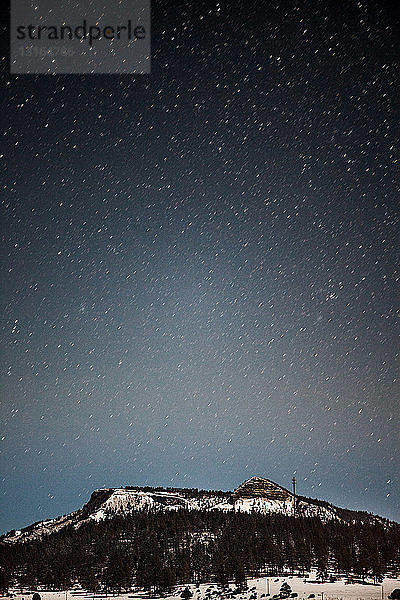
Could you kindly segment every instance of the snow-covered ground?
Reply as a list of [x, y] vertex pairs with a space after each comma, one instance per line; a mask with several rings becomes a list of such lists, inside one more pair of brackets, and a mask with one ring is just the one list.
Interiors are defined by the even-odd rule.
[[[234, 596], [237, 600], [255, 600], [255, 593], [257, 600], [263, 599], [269, 590], [270, 596], [278, 594], [283, 583], [290, 585], [292, 592], [298, 594], [297, 600], [308, 600], [310, 595], [314, 594], [316, 600], [387, 600], [389, 594], [395, 589], [400, 587], [400, 578], [385, 578], [382, 583], [378, 585], [346, 584], [344, 578], [332, 583], [309, 583], [313, 576], [312, 572], [309, 580], [294, 576], [248, 579], [248, 591]], [[104, 600], [105, 594], [95, 595], [78, 591], [70, 590], [66, 592], [49, 592], [38, 590], [42, 600]], [[192, 600], [216, 600], [227, 597], [216, 584], [202, 584], [198, 588], [193, 585], [189, 586], [193, 594]], [[108, 595], [110, 599], [114, 597], [119, 600], [151, 600], [153, 597], [147, 593], [131, 592], [127, 594], [117, 596]], [[16, 591], [13, 600], [31, 600], [33, 592], [21, 594], [20, 590]], [[167, 596], [165, 600], [180, 600], [181, 591], [186, 586], [182, 586], [172, 595]], [[0, 600], [11, 597], [0, 597]]]
[[[400, 587], [400, 579], [393, 579], [385, 578], [381, 585], [346, 584], [344, 579], [340, 579], [333, 583], [310, 583], [301, 577], [290, 577], [269, 578], [270, 592], [271, 596], [279, 593], [280, 588], [284, 582], [288, 583], [294, 593], [297, 593], [299, 600], [307, 600], [310, 594], [314, 594], [316, 600], [381, 600], [382, 596], [386, 600], [389, 593], [394, 589]], [[266, 578], [250, 580], [248, 581], [249, 588], [256, 586], [257, 595], [258, 599], [264, 592], [265, 594], [268, 584]], [[311, 577], [309, 581], [313, 580]]]

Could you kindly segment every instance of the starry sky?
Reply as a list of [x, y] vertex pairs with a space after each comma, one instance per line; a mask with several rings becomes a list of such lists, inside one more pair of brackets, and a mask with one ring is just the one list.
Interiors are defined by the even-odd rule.
[[385, 2], [364, 0], [324, 1], [221, 2], [189, 0], [167, 3], [156, 0], [152, 6], [152, 71], [150, 75], [2, 75], [1, 115], [5, 116], [0, 161], [7, 174], [2, 177], [2, 275], [1, 532], [80, 508], [96, 487], [143, 485], [232, 489], [255, 473], [290, 488], [292, 475], [297, 475], [298, 493], [400, 520], [398, 354], [398, 186], [399, 148], [398, 17]]

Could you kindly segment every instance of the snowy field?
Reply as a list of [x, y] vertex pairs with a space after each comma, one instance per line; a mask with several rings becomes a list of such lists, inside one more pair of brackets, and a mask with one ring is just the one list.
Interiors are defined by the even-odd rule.
[[[332, 583], [311, 583], [301, 577], [289, 576], [287, 577], [279, 577], [248, 579], [248, 591], [232, 596], [238, 600], [259, 600], [264, 599], [269, 590], [270, 596], [278, 594], [283, 583], [290, 585], [292, 592], [298, 594], [297, 600], [307, 600], [313, 593], [316, 600], [387, 600], [389, 594], [395, 589], [400, 587], [400, 578], [385, 578], [382, 583], [378, 585], [346, 584], [344, 578]], [[102, 600], [106, 598], [105, 594], [91, 594], [76, 590], [70, 590], [66, 592], [48, 592], [39, 590], [41, 600]], [[203, 584], [198, 587], [192, 585], [188, 586], [193, 594], [192, 600], [218, 600], [222, 597], [227, 598], [227, 594], [222, 592], [217, 584]], [[150, 600], [160, 596], [152, 596], [148, 593], [132, 592], [128, 594], [115, 595], [109, 594], [108, 598], [115, 598], [119, 600]], [[33, 592], [20, 594], [22, 593], [15, 590], [12, 600], [31, 600]], [[180, 595], [185, 586], [180, 586], [174, 594], [166, 596], [166, 600], [180, 600]], [[0, 597], [0, 600], [7, 600], [10, 596]]]

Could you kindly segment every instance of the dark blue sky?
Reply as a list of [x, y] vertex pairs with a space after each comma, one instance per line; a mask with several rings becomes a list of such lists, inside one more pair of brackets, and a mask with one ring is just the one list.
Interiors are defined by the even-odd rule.
[[398, 283], [398, 82], [397, 23], [382, 2], [345, 2], [339, 15], [336, 2], [220, 3], [153, 3], [151, 76], [2, 76], [4, 131], [1, 161], [9, 168], [3, 185], [2, 402], [2, 532], [79, 508], [96, 487], [140, 484], [232, 489], [254, 473], [287, 487], [296, 473], [299, 493], [347, 507], [374, 512], [400, 520], [398, 385], [396, 378]]

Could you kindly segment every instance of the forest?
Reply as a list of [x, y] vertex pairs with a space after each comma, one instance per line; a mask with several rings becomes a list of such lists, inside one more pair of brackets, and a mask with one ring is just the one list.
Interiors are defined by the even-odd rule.
[[351, 525], [337, 520], [324, 523], [316, 518], [297, 518], [274, 514], [179, 510], [170, 512], [154, 511], [142, 511], [97, 522], [89, 521], [76, 528], [73, 524], [59, 531], [30, 542], [10, 544], [1, 540], [0, 547], [1, 588], [3, 592], [11, 585], [30, 589], [42, 586], [51, 590], [65, 589], [77, 584], [90, 591], [122, 592], [135, 588], [162, 592], [171, 590], [176, 584], [214, 581], [224, 586], [233, 581], [241, 589], [248, 577], [264, 574], [276, 575], [285, 572], [306, 572], [312, 567], [317, 567], [320, 579], [326, 578], [329, 571], [379, 579], [385, 573], [394, 571], [400, 564], [400, 525], [392, 522], [365, 522], [360, 518]]

